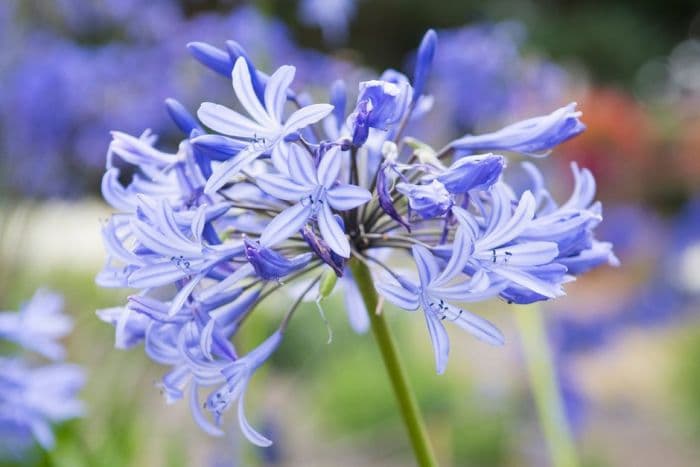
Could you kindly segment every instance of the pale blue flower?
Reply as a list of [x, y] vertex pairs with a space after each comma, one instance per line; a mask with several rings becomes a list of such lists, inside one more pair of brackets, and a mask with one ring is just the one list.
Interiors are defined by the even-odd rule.
[[397, 276], [400, 286], [380, 282], [376, 284], [377, 290], [388, 300], [399, 307], [411, 311], [422, 307], [433, 346], [438, 373], [443, 373], [446, 368], [449, 351], [449, 340], [442, 321], [448, 320], [482, 340], [491, 344], [501, 345], [505, 342], [502, 334], [492, 323], [466, 310], [453, 305], [448, 301], [478, 301], [494, 296], [494, 290], [489, 283], [488, 276], [482, 272], [477, 273], [469, 280], [450, 285], [461, 272], [464, 267], [464, 258], [469, 258], [469, 251], [455, 250], [448, 263], [442, 268], [438, 260], [423, 246], [414, 246], [412, 250], [414, 260], [418, 270], [420, 283], [416, 284]]
[[365, 189], [354, 185], [337, 183], [341, 167], [341, 156], [337, 148], [331, 149], [322, 156], [317, 169], [309, 155], [296, 145], [291, 145], [288, 160], [288, 176], [277, 174], [260, 174], [255, 181], [263, 191], [277, 198], [297, 203], [283, 211], [269, 223], [261, 235], [260, 240], [263, 245], [272, 246], [284, 240], [299, 230], [312, 218], [316, 219], [321, 235], [335, 253], [346, 258], [350, 256], [350, 245], [343, 231], [334, 216], [332, 209], [343, 211], [358, 207], [371, 199], [371, 194]]
[[[99, 310], [99, 317], [115, 327], [116, 347], [127, 348], [142, 342], [148, 358], [169, 368], [158, 385], [169, 403], [187, 398], [196, 423], [208, 434], [222, 435], [222, 416], [237, 400], [240, 429], [251, 442], [264, 447], [273, 442], [252, 428], [244, 413], [243, 395], [254, 372], [272, 356], [298, 307], [316, 289], [319, 299], [328, 295], [333, 285], [342, 288], [351, 327], [359, 333], [368, 330], [371, 310], [366, 309], [347, 261], [364, 261], [374, 274], [384, 269], [397, 283], [375, 282], [377, 290], [391, 302], [407, 310], [423, 309], [440, 374], [446, 369], [449, 344], [442, 320], [449, 320], [486, 342], [502, 345], [504, 337], [491, 323], [455, 304], [499, 297], [516, 304], [559, 297], [572, 276], [611, 257], [610, 245], [596, 241], [592, 232], [601, 219], [600, 206], [593, 202], [594, 188], [589, 172], [575, 170], [576, 184], [572, 198], [559, 207], [546, 192], [540, 173], [532, 169], [533, 190], [517, 194], [505, 180], [506, 157], [476, 149], [542, 153], [581, 130], [579, 115], [572, 106], [486, 135], [465, 137], [436, 150], [409, 134], [420, 125], [428, 107], [425, 87], [438, 42], [434, 32], [428, 31], [419, 51], [413, 83], [401, 73], [389, 69], [376, 79], [360, 82], [356, 107], [347, 110], [346, 84], [336, 79], [330, 89], [330, 104], [312, 104], [308, 93], [290, 88], [296, 69], [285, 65], [270, 74], [258, 69], [241, 45], [230, 40], [225, 51], [203, 43], [190, 43], [189, 48], [202, 63], [230, 80], [243, 113], [214, 103], [201, 104], [197, 121], [182, 104], [168, 99], [167, 110], [184, 136], [174, 152], [161, 150], [153, 133], [146, 131], [138, 137], [114, 131], [102, 185], [103, 197], [118, 211], [102, 226], [107, 262], [97, 279], [100, 286], [136, 288], [125, 306]], [[264, 343], [241, 357], [232, 339], [247, 332], [244, 324], [270, 294], [296, 281], [301, 287], [290, 287], [290, 308], [278, 315], [279, 327]], [[396, 273], [389, 262], [411, 250], [419, 281], [414, 282]], [[124, 186], [124, 166], [135, 172]]]
[[546, 155], [552, 148], [581, 133], [586, 128], [580, 120], [581, 112], [576, 110], [576, 103], [572, 103], [555, 111], [548, 115], [525, 120], [515, 123], [495, 132], [481, 135], [467, 135], [450, 143], [451, 148], [469, 153], [493, 150], [499, 151], [504, 150], [512, 151], [534, 156]]

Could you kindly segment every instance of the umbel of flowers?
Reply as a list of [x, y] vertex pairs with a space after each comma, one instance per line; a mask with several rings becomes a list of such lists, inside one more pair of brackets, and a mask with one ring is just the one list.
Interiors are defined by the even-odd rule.
[[[435, 31], [428, 31], [419, 47], [413, 79], [388, 69], [378, 79], [359, 83], [357, 100], [348, 106], [345, 83], [337, 81], [330, 86], [328, 103], [317, 103], [293, 86], [295, 67], [282, 66], [270, 75], [256, 68], [241, 47], [230, 41], [227, 52], [207, 44], [189, 44], [197, 59], [209, 68], [230, 75], [237, 108], [205, 102], [194, 117], [175, 100], [167, 100], [167, 109], [185, 136], [174, 154], [156, 148], [156, 136], [147, 131], [137, 137], [114, 131], [102, 187], [104, 197], [117, 211], [102, 228], [108, 259], [97, 280], [101, 286], [138, 289], [124, 306], [99, 311], [99, 316], [116, 327], [116, 347], [129, 348], [143, 341], [148, 357], [171, 368], [160, 384], [169, 402], [187, 397], [195, 420], [207, 433], [222, 434], [221, 418], [235, 402], [241, 430], [250, 441], [263, 447], [272, 443], [247, 422], [244, 399], [250, 379], [280, 345], [296, 307], [333, 273], [352, 305], [346, 307], [350, 322], [358, 332], [367, 329], [369, 319], [348, 264], [359, 261], [370, 267], [378, 291], [392, 304], [409, 311], [420, 310], [432, 341], [437, 372], [445, 372], [450, 348], [445, 325], [457, 326], [487, 343], [499, 345], [505, 341], [500, 331], [485, 318], [470, 312], [463, 304], [500, 297], [511, 303], [528, 303], [562, 296], [562, 285], [600, 263], [616, 263], [610, 244], [596, 241], [592, 231], [601, 220], [601, 206], [594, 201], [595, 183], [589, 171], [572, 166], [575, 184], [572, 196], [560, 205], [549, 194], [540, 173], [531, 162], [523, 165], [531, 179], [531, 188], [519, 193], [503, 180], [507, 152], [539, 157], [585, 129], [574, 104], [506, 127], [493, 133], [463, 136], [436, 149], [407, 135], [432, 105], [425, 88], [437, 43]], [[231, 339], [245, 328], [244, 321], [273, 293], [301, 280], [288, 312], [279, 316], [279, 329], [247, 354], [240, 355]], [[416, 277], [405, 277], [391, 268], [392, 258], [412, 257]], [[134, 172], [126, 187], [121, 183], [124, 167]]]

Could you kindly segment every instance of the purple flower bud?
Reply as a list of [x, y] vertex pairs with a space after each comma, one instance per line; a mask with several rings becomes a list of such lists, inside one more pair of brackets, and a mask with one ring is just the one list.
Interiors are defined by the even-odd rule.
[[306, 266], [312, 258], [313, 254], [309, 253], [302, 254], [290, 260], [272, 249], [261, 246], [258, 242], [250, 241], [245, 239], [245, 254], [247, 259], [253, 266], [258, 276], [266, 280], [278, 280], [287, 275]]
[[410, 233], [411, 227], [400, 215], [393, 204], [391, 196], [388, 190], [386, 172], [385, 167], [381, 167], [377, 175], [376, 187], [379, 204], [385, 213], [405, 227]]
[[196, 120], [186, 109], [180, 102], [169, 97], [165, 102], [168, 113], [177, 126], [184, 134], [189, 135], [194, 130], [201, 130], [200, 126]]
[[399, 122], [406, 109], [411, 90], [410, 86], [406, 83], [397, 84], [389, 81], [373, 80], [360, 83], [360, 92], [357, 105], [354, 111], [348, 118], [348, 126], [352, 129], [354, 146], [360, 146], [365, 143], [369, 135], [369, 129], [373, 128], [387, 131], [393, 125]]
[[187, 47], [195, 59], [205, 66], [229, 79], [234, 63], [229, 54], [222, 50], [209, 44], [200, 42], [192, 42], [187, 44]]
[[473, 189], [484, 189], [495, 183], [505, 166], [505, 160], [502, 155], [487, 154], [483, 155], [463, 157], [454, 163], [441, 175], [436, 179], [445, 186], [450, 193], [466, 193]]
[[555, 111], [548, 115], [527, 119], [508, 126], [498, 131], [481, 135], [467, 135], [450, 143], [451, 148], [469, 153], [487, 150], [505, 150], [517, 152], [533, 156], [542, 155], [554, 147], [579, 134], [585, 130], [585, 126], [580, 120], [581, 112], [576, 110], [576, 103], [572, 103]]
[[424, 35], [418, 50], [413, 80], [414, 91], [412, 100], [414, 104], [423, 93], [432, 65], [433, 59], [437, 46], [437, 34], [433, 29], [429, 29]]

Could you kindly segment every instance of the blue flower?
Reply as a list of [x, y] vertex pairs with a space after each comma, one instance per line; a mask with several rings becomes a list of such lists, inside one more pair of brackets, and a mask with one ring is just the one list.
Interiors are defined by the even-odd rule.
[[75, 397], [86, 381], [81, 367], [69, 364], [53, 364], [34, 368], [30, 368], [19, 359], [0, 358], [0, 431], [3, 435], [0, 445], [0, 450], [9, 450], [18, 451], [28, 446], [34, 438], [44, 449], [51, 449], [55, 442], [51, 424], [58, 423], [84, 415], [84, 404]]
[[467, 251], [454, 251], [447, 265], [441, 269], [439, 262], [424, 246], [414, 246], [412, 250], [414, 260], [417, 267], [420, 281], [417, 285], [401, 277], [396, 277], [400, 282], [400, 286], [379, 282], [376, 286], [378, 291], [388, 300], [399, 307], [411, 311], [422, 308], [432, 341], [438, 373], [443, 373], [446, 368], [449, 351], [449, 340], [442, 321], [447, 319], [484, 341], [495, 345], [501, 345], [505, 342], [502, 334], [495, 326], [486, 320], [468, 311], [450, 304], [448, 300], [465, 301], [479, 301], [494, 295], [486, 274], [479, 272], [469, 280], [453, 285], [448, 285], [462, 272], [464, 258], [469, 256]]
[[263, 191], [277, 198], [297, 203], [283, 211], [270, 222], [261, 235], [260, 242], [267, 246], [272, 246], [284, 240], [299, 230], [312, 218], [316, 219], [321, 235], [335, 253], [346, 258], [350, 256], [350, 245], [343, 231], [334, 216], [332, 209], [343, 211], [355, 208], [371, 200], [371, 195], [366, 189], [352, 185], [336, 183], [341, 167], [341, 156], [336, 147], [323, 155], [317, 168], [309, 155], [296, 145], [291, 145], [289, 156], [288, 176], [277, 174], [261, 174], [256, 177], [256, 182]]
[[58, 341], [72, 330], [72, 320], [62, 313], [63, 301], [60, 295], [41, 289], [18, 312], [6, 311], [0, 313], [0, 338], [16, 344], [19, 348], [15, 355], [0, 357], [0, 454], [11, 452], [19, 455], [36, 440], [44, 449], [52, 449], [54, 442], [51, 424], [82, 416], [84, 411], [83, 403], [77, 399], [77, 394], [84, 384], [85, 378], [83, 370], [75, 364], [53, 363], [41, 366], [30, 364], [35, 358], [26, 358], [24, 352], [35, 352], [52, 361], [62, 360], [65, 356], [65, 350]]
[[446, 190], [452, 193], [466, 193], [475, 189], [485, 189], [494, 184], [498, 179], [505, 167], [505, 159], [503, 156], [491, 154], [483, 154], [485, 155], [467, 156], [463, 157], [454, 162], [450, 167], [437, 177], [437, 180], [443, 184]]
[[58, 341], [69, 333], [73, 326], [72, 320], [62, 313], [63, 305], [63, 300], [61, 296], [46, 290], [41, 289], [36, 291], [31, 300], [22, 306], [18, 312], [10, 311], [0, 312], [0, 338], [11, 341], [27, 350], [36, 352], [51, 360], [60, 360], [64, 358], [66, 352]]
[[412, 89], [406, 81], [400, 82], [374, 80], [360, 83], [358, 101], [355, 109], [348, 118], [347, 124], [352, 130], [352, 141], [355, 146], [361, 146], [368, 140], [370, 128], [386, 131], [401, 120], [411, 99]]
[[[499, 149], [529, 153], [546, 151], [582, 129], [573, 106], [486, 135], [466, 137], [437, 150], [407, 134], [420, 127], [430, 98], [423, 93], [437, 46], [436, 33], [428, 31], [419, 50], [412, 87], [407, 77], [391, 69], [361, 84], [357, 105], [346, 115], [346, 84], [335, 79], [330, 90], [330, 104], [312, 104], [308, 93], [289, 89], [297, 69], [284, 65], [269, 75], [258, 69], [241, 45], [229, 40], [225, 51], [201, 42], [188, 45], [200, 62], [222, 75], [231, 76], [234, 92], [246, 115], [211, 102], [200, 105], [197, 122], [184, 105], [169, 99], [165, 106], [183, 136], [175, 151], [162, 150], [150, 130], [136, 136], [114, 131], [102, 184], [103, 196], [118, 212], [102, 226], [107, 260], [97, 280], [101, 286], [135, 288], [126, 305], [98, 311], [98, 316], [115, 327], [116, 347], [129, 349], [142, 341], [148, 358], [169, 368], [158, 385], [169, 403], [187, 398], [196, 423], [209, 434], [221, 435], [222, 416], [237, 401], [240, 428], [251, 442], [265, 447], [272, 442], [253, 429], [245, 418], [243, 397], [252, 375], [280, 345], [284, 333], [299, 306], [319, 283], [319, 299], [328, 295], [337, 278], [347, 304], [350, 326], [359, 333], [368, 330], [371, 309], [366, 311], [347, 261], [360, 261], [388, 272], [398, 284], [380, 282], [375, 287], [391, 302], [407, 310], [422, 308], [433, 344], [438, 373], [445, 372], [450, 344], [442, 320], [449, 320], [486, 342], [502, 345], [504, 337], [491, 323], [454, 304], [500, 297], [517, 304], [563, 296], [563, 285], [590, 267], [612, 260], [610, 245], [596, 240], [593, 231], [602, 218], [590, 172], [574, 168], [576, 183], [571, 199], [559, 207], [545, 189], [541, 174], [526, 164], [533, 180], [533, 189], [519, 194], [505, 181], [506, 158], [497, 154], [472, 154], [477, 149]], [[257, 348], [241, 357], [232, 339], [247, 332], [245, 324], [267, 296], [299, 280], [305, 285], [291, 289], [291, 307], [279, 317], [279, 328]], [[390, 262], [411, 250], [420, 281], [414, 282], [394, 272]], [[321, 73], [317, 66], [299, 73]], [[134, 174], [126, 178], [125, 166]]]
[[552, 148], [583, 132], [586, 128], [580, 120], [581, 112], [576, 110], [576, 104], [572, 103], [545, 116], [537, 117], [521, 121], [508, 126], [498, 131], [481, 135], [468, 135], [451, 142], [450, 146], [459, 151], [469, 153], [492, 150], [507, 150], [534, 156], [546, 155]]
[[218, 132], [236, 139], [250, 142], [248, 149], [215, 168], [205, 187], [205, 192], [214, 193], [251, 162], [266, 151], [273, 151], [278, 158], [285, 159], [279, 152], [285, 150], [279, 147], [284, 144], [283, 138], [319, 121], [330, 113], [334, 108], [328, 104], [313, 104], [299, 109], [285, 119], [283, 115], [289, 87], [294, 78], [295, 68], [291, 66], [283, 66], [271, 75], [265, 88], [264, 103], [259, 100], [254, 90], [249, 69], [245, 59], [242, 57], [237, 59], [232, 72], [233, 89], [239, 101], [250, 117], [245, 116], [233, 110], [218, 104], [205, 103], [200, 106], [198, 116], [205, 125]]
[[238, 419], [243, 433], [250, 442], [263, 447], [271, 445], [271, 441], [253, 429], [246, 418], [244, 408], [245, 404], [244, 399], [248, 384], [255, 371], [266, 362], [282, 341], [282, 332], [276, 332], [256, 348], [245, 356], [233, 362], [221, 369], [221, 372], [226, 379], [226, 383], [220, 388], [209, 396], [206, 402], [206, 409], [214, 413], [216, 421], [220, 424], [220, 418], [223, 413], [234, 401], [238, 400]]

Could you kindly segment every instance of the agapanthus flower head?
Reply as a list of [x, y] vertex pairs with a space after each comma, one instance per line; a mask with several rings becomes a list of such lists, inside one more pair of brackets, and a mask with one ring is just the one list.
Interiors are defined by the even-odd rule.
[[[525, 166], [532, 179], [532, 188], [518, 193], [505, 180], [506, 157], [500, 151], [541, 155], [584, 129], [574, 104], [486, 135], [468, 135], [435, 148], [405, 133], [421, 124], [431, 63], [438, 54], [436, 33], [429, 31], [420, 48], [413, 83], [401, 73], [389, 69], [377, 79], [359, 83], [357, 101], [349, 107], [343, 81], [331, 84], [328, 103], [314, 103], [295, 86], [295, 67], [285, 65], [269, 74], [257, 69], [240, 46], [234, 46], [236, 58], [224, 67], [224, 56], [205, 45], [196, 45], [199, 60], [231, 80], [239, 111], [213, 103], [202, 103], [197, 114], [201, 125], [181, 105], [168, 100], [168, 109], [185, 136], [174, 154], [155, 149], [153, 136], [146, 132], [139, 139], [115, 132], [103, 184], [104, 197], [119, 211], [102, 228], [109, 260], [97, 280], [103, 285], [138, 289], [124, 307], [100, 311], [100, 318], [115, 325], [118, 347], [129, 347], [142, 340], [150, 358], [172, 368], [160, 385], [169, 402], [188, 396], [196, 422], [210, 434], [221, 434], [221, 419], [236, 400], [243, 434], [256, 445], [267, 445], [271, 442], [252, 428], [244, 414], [243, 395], [252, 375], [277, 350], [300, 302], [316, 297], [318, 306], [334, 287], [343, 289], [351, 326], [360, 333], [367, 329], [369, 320], [349, 265], [360, 260], [369, 266], [377, 289], [390, 302], [408, 311], [422, 309], [433, 346], [438, 373], [446, 371], [449, 347], [445, 323], [456, 325], [489, 344], [502, 345], [506, 339], [495, 326], [462, 305], [499, 297], [513, 304], [552, 299], [564, 294], [563, 285], [592, 266], [617, 262], [608, 244], [597, 241], [592, 232], [601, 219], [600, 204], [593, 202], [595, 187], [590, 172], [574, 167], [575, 191], [568, 201], [558, 206], [545, 188], [542, 176], [531, 163]], [[231, 339], [246, 330], [245, 319], [262, 306], [266, 297], [275, 291], [292, 295], [290, 308], [279, 317], [279, 328], [254, 350], [240, 355]], [[411, 257], [418, 277], [400, 275], [391, 267], [394, 257]], [[122, 160], [137, 170], [126, 187], [118, 183]], [[199, 391], [209, 391], [203, 402]]]
[[[0, 341], [5, 340], [17, 345], [19, 351], [9, 356], [0, 356], [0, 457], [7, 453], [18, 455], [35, 440], [45, 449], [50, 449], [55, 444], [51, 424], [81, 416], [84, 411], [83, 403], [75, 397], [85, 382], [84, 372], [79, 366], [60, 362], [65, 357], [65, 350], [59, 342], [72, 328], [72, 321], [62, 313], [63, 301], [61, 296], [42, 288], [18, 311], [0, 311]], [[28, 352], [36, 353], [53, 362], [42, 366], [29, 363], [34, 360], [24, 356]]]

